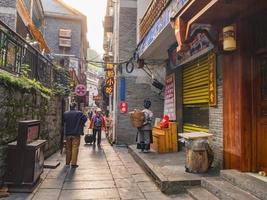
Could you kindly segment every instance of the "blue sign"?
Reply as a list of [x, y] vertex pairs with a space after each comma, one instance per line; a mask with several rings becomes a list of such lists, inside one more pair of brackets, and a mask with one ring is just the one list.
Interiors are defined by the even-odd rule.
[[137, 50], [138, 55], [141, 56], [145, 51], [155, 40], [159, 35], [167, 26], [170, 22], [170, 18], [175, 16], [188, 1], [189, 0], [172, 0], [172, 1], [168, 6], [163, 12], [159, 18], [157, 19], [143, 39], [139, 44]]

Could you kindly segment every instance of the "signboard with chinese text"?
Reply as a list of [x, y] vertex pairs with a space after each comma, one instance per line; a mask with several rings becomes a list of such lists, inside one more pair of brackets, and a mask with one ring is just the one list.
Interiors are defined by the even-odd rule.
[[114, 80], [115, 73], [113, 67], [114, 67], [113, 64], [108, 63], [106, 67], [106, 73], [105, 88], [105, 92], [107, 95], [111, 95], [113, 94]]
[[193, 60], [198, 57], [208, 52], [214, 48], [214, 46], [210, 39], [208, 31], [201, 29], [197, 29], [191, 37], [191, 39], [188, 45], [189, 49], [181, 53], [177, 53], [176, 49], [177, 45], [174, 44], [168, 51], [169, 55], [169, 63], [170, 67], [174, 69], [175, 68]]
[[174, 73], [166, 77], [165, 91], [164, 106], [164, 114], [168, 115], [171, 121], [172, 119], [172, 121], [176, 120], [176, 104], [175, 87], [175, 75]]

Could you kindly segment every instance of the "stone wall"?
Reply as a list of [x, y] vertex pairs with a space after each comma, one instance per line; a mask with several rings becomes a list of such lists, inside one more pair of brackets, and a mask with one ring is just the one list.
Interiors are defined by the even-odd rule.
[[[58, 18], [46, 17], [45, 20], [45, 25], [44, 36], [47, 43], [51, 51], [55, 54], [63, 54], [74, 55], [79, 58], [81, 54], [82, 38], [81, 28], [81, 24], [82, 23], [77, 20], [63, 19]], [[66, 47], [65, 48], [59, 47], [59, 29], [71, 29], [71, 46], [70, 48]]]
[[16, 0], [1, 0], [0, 3], [0, 20], [1, 20], [5, 23], [12, 29], [15, 31], [16, 27], [16, 19], [17, 15], [16, 8]]
[[41, 131], [40, 135], [42, 139], [46, 139], [48, 143], [45, 148], [45, 157], [49, 156], [59, 149], [60, 139], [61, 117], [62, 108], [61, 103], [61, 97], [53, 97], [49, 100], [46, 99], [37, 94], [23, 93], [17, 90], [6, 89], [0, 85], [0, 183], [2, 179], [5, 172], [6, 162], [7, 148], [7, 144], [12, 141], [16, 140], [17, 134], [17, 122], [21, 120], [25, 120], [36, 119], [41, 121]]

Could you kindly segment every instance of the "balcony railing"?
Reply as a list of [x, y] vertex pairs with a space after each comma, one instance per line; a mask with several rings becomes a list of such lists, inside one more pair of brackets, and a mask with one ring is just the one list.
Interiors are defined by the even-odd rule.
[[147, 10], [145, 14], [140, 23], [140, 38], [142, 39], [146, 34], [149, 30], [153, 24], [160, 15], [166, 6], [169, 2], [171, 0], [152, 0], [152, 1]]
[[44, 56], [35, 48], [25, 41], [22, 37], [12, 30], [4, 23], [0, 19], [0, 68], [13, 74], [17, 75], [21, 75], [21, 70], [23, 65], [28, 65], [30, 69], [29, 76], [31, 79], [35, 79], [43, 84], [48, 87], [50, 87], [54, 80], [54, 66], [51, 61]]

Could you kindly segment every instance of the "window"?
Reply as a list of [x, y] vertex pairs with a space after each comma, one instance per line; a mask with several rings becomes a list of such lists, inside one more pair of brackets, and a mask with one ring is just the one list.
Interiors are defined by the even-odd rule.
[[69, 29], [59, 29], [59, 46], [62, 47], [71, 47], [71, 30]]
[[71, 47], [71, 39], [61, 38], [59, 38], [59, 46], [62, 47]]

